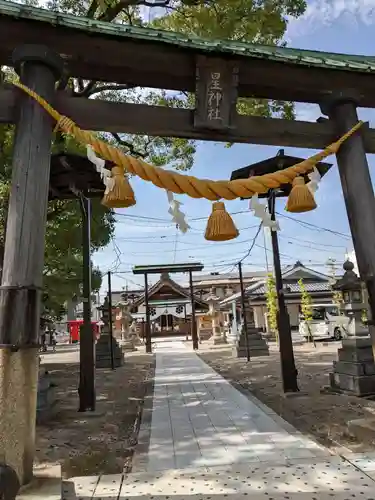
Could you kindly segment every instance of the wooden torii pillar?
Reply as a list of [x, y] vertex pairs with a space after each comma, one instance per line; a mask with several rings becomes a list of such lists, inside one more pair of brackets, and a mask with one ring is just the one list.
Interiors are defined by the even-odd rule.
[[[350, 228], [360, 276], [367, 288], [372, 322], [375, 318], [375, 197], [368, 165], [362, 129], [346, 141], [337, 152], [337, 161]], [[334, 95], [321, 104], [321, 111], [332, 120], [336, 128], [338, 135], [342, 135], [353, 127], [358, 122], [357, 107], [357, 96], [350, 91]], [[371, 324], [370, 330], [372, 334], [373, 352], [375, 349], [374, 326]]]
[[[39, 325], [44, 259], [44, 246], [49, 183], [51, 144], [53, 124], [51, 118], [33, 99], [20, 93], [16, 131], [14, 142], [12, 180], [7, 223], [4, 262], [0, 292], [0, 459], [16, 471], [21, 484], [27, 484], [32, 478], [34, 452], [38, 369], [38, 351]], [[13, 53], [14, 66], [23, 83], [34, 90], [49, 102], [53, 102], [55, 91], [55, 82], [60, 77], [63, 67], [62, 58], [47, 47], [35, 45], [26, 45], [16, 49]]]

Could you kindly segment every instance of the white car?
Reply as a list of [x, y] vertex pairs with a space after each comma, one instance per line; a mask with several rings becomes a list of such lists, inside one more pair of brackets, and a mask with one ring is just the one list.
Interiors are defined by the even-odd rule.
[[334, 304], [312, 304], [312, 320], [308, 322], [304, 320], [303, 315], [300, 315], [299, 330], [300, 335], [304, 337], [306, 340], [310, 340], [310, 332], [313, 339], [316, 340], [330, 338], [334, 338], [335, 340], [339, 340], [347, 336], [347, 327], [350, 319], [347, 316], [340, 314], [338, 307]]

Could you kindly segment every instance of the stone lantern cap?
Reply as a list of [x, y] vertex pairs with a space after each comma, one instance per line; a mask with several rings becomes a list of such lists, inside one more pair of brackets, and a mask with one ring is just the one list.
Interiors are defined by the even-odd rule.
[[123, 300], [122, 300], [117, 303], [117, 306], [121, 308], [125, 308], [131, 306], [132, 302], [127, 299]]
[[107, 295], [104, 299], [103, 304], [97, 307], [96, 309], [100, 311], [103, 311], [108, 309], [108, 298]]
[[216, 303], [220, 301], [221, 300], [218, 296], [214, 294], [213, 289], [211, 289], [209, 294], [205, 299], [206, 302], [211, 303]]
[[361, 290], [361, 280], [353, 270], [354, 269], [354, 265], [349, 259], [343, 264], [343, 268], [345, 272], [342, 278], [341, 278], [334, 283], [332, 287], [335, 290], [344, 291], [348, 291]]

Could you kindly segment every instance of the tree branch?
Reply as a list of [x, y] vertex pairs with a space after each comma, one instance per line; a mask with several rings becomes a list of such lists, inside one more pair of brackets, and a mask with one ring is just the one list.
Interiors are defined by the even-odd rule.
[[122, 139], [121, 138], [118, 133], [111, 133], [111, 134], [116, 141], [122, 146], [126, 147], [130, 153], [134, 156], [139, 156], [137, 157], [145, 158], [147, 153], [138, 151], [131, 142], [126, 141]]
[[104, 91], [116, 91], [127, 90], [135, 87], [131, 85], [122, 84], [124, 85], [118, 85], [114, 84], [112, 85], [103, 85], [95, 87], [92, 91], [88, 93], [89, 94], [84, 97], [88, 97]]
[[120, 13], [123, 9], [129, 6], [134, 4], [134, 0], [120, 0], [119, 2], [111, 7], [107, 8], [105, 12], [101, 14], [97, 19], [101, 21], [105, 21], [109, 22], [115, 19]]
[[87, 12], [87, 17], [90, 18], [94, 18], [96, 12], [99, 6], [97, 0], [92, 0], [91, 4]]
[[89, 93], [95, 88], [97, 82], [95, 81], [91, 81], [85, 86], [87, 87], [83, 87], [78, 91], [74, 91], [74, 96], [84, 97], [88, 97], [93, 94]]
[[139, 0], [137, 3], [137, 5], [141, 5], [151, 7], [168, 7], [168, 5], [170, 2], [170, 0], [163, 0], [152, 2], [150, 2], [146, 0]]

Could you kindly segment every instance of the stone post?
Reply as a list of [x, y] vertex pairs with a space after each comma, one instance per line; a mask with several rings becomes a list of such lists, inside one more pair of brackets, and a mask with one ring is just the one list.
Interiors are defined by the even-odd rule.
[[122, 347], [126, 350], [133, 351], [137, 350], [135, 346], [135, 338], [131, 333], [130, 324], [133, 319], [131, 313], [130, 315], [131, 304], [128, 300], [118, 303], [121, 311], [121, 343]]
[[[243, 324], [233, 353], [238, 357], [248, 357], [248, 353], [247, 350], [249, 350], [251, 359], [252, 357], [269, 356], [269, 349], [267, 343], [260, 332], [260, 329], [255, 327], [254, 319], [252, 309], [247, 298], [245, 304], [245, 308], [243, 320], [246, 321], [246, 330]], [[246, 334], [248, 338], [246, 339]]]
[[[14, 142], [11, 186], [6, 234], [5, 250], [0, 295], [0, 460], [14, 468], [22, 485], [31, 481], [33, 473], [38, 372], [38, 353], [40, 310], [44, 261], [44, 243], [49, 186], [50, 158], [53, 121], [37, 102], [20, 91], [18, 95], [18, 115]], [[16, 49], [13, 53], [14, 66], [23, 83], [34, 90], [53, 105], [56, 80], [60, 77], [63, 67], [61, 57], [43, 46], [26, 45]]]
[[212, 319], [212, 328], [213, 336], [212, 338], [214, 345], [225, 344], [227, 343], [226, 337], [222, 335], [219, 319], [220, 313], [218, 310], [218, 303], [221, 299], [215, 295], [211, 288], [210, 294], [207, 296], [206, 301], [209, 306], [209, 314]]
[[230, 343], [232, 344], [236, 344], [238, 337], [238, 327], [237, 323], [236, 306], [236, 301], [234, 300], [231, 305], [231, 313], [233, 317], [230, 330]]
[[103, 324], [101, 328], [101, 333], [97, 343], [95, 352], [96, 354], [96, 368], [111, 368], [112, 361], [111, 356], [111, 341], [112, 343], [114, 368], [121, 366], [123, 361], [123, 355], [118, 343], [115, 338], [111, 337], [110, 333], [109, 318], [109, 304], [108, 297], [106, 297], [102, 306], [99, 308], [102, 312], [102, 320]]

